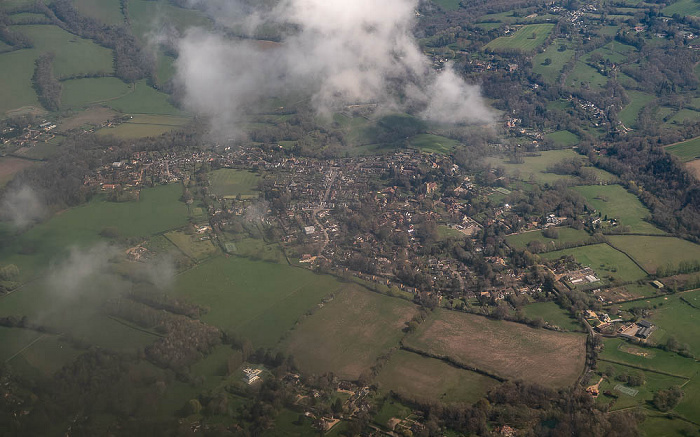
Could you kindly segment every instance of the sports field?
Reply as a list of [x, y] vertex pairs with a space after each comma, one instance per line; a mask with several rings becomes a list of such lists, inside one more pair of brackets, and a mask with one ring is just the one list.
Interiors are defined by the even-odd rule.
[[555, 228], [558, 234], [558, 238], [549, 238], [545, 236], [541, 230], [538, 230], [507, 236], [506, 241], [511, 247], [519, 249], [525, 249], [530, 242], [538, 241], [546, 246], [554, 248], [559, 244], [572, 243], [583, 243], [592, 237], [584, 230], [579, 230], [567, 227], [560, 228]]
[[620, 235], [618, 236], [609, 236], [609, 240], [615, 247], [629, 255], [645, 268], [648, 272], [653, 273], [661, 266], [670, 266], [676, 269], [680, 263], [684, 261], [691, 262], [700, 260], [700, 245], [681, 239], [673, 237], [655, 236], [630, 236]]
[[601, 213], [603, 218], [616, 219], [623, 225], [630, 226], [632, 232], [655, 234], [663, 234], [664, 232], [653, 225], [643, 220], [651, 215], [649, 211], [640, 201], [635, 195], [628, 192], [620, 185], [595, 185], [591, 186], [580, 186], [572, 188], [585, 197], [588, 204], [593, 208]]
[[408, 351], [400, 350], [394, 353], [388, 363], [384, 364], [376, 379], [383, 391], [392, 391], [411, 398], [420, 399], [433, 402], [439, 401], [448, 404], [459, 403], [472, 404], [484, 396], [491, 387], [499, 383], [492, 378], [470, 371], [458, 368], [437, 359], [429, 358]]
[[690, 140], [679, 143], [674, 144], [666, 147], [666, 151], [678, 157], [681, 161], [686, 162], [691, 161], [700, 157], [700, 137], [698, 138], [694, 138]]
[[332, 372], [339, 377], [354, 380], [370, 370], [379, 356], [397, 346], [407, 322], [417, 313], [417, 306], [404, 300], [388, 297], [367, 291], [353, 284], [336, 295], [335, 299], [296, 326], [282, 346], [286, 352], [292, 354], [301, 370], [306, 373], [317, 374]]
[[604, 243], [544, 253], [540, 255], [542, 258], [552, 260], [565, 256], [572, 255], [581, 265], [591, 267], [597, 274], [599, 279], [606, 280], [609, 276], [624, 282], [636, 281], [646, 277], [647, 273], [640, 268], [623, 253]]
[[193, 303], [210, 308], [209, 312], [201, 318], [204, 322], [236, 334], [251, 341], [254, 347], [274, 347], [285, 332], [292, 328], [300, 317], [319, 303], [324, 297], [341, 289], [344, 285], [331, 276], [315, 274], [307, 270], [269, 262], [255, 261], [238, 257], [216, 257], [191, 269], [179, 276], [175, 289], [175, 294], [189, 298]]
[[257, 173], [250, 171], [224, 168], [213, 171], [209, 174], [209, 178], [211, 185], [212, 192], [219, 196], [234, 198], [239, 195], [243, 197], [257, 197], [257, 189], [260, 177]]
[[522, 324], [505, 321], [495, 321], [481, 316], [442, 310], [435, 310], [434, 317], [420, 325], [416, 333], [407, 337], [405, 341], [406, 345], [433, 355], [449, 357], [458, 362], [510, 379], [521, 379], [527, 382], [554, 387], [562, 387], [572, 385], [582, 372], [585, 358], [585, 336], [581, 334], [555, 332], [542, 329], [534, 329]]
[[511, 50], [516, 50], [524, 52], [532, 52], [544, 43], [544, 42], [554, 26], [553, 24], [533, 24], [523, 26], [511, 35], [497, 38], [486, 45], [485, 49], [494, 51]]

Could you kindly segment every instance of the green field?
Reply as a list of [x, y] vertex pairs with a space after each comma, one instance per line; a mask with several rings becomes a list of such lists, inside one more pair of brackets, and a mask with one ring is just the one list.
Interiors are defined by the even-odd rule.
[[690, 423], [679, 420], [675, 420], [665, 415], [652, 416], [647, 415], [644, 421], [639, 426], [639, 428], [646, 437], [666, 437], [689, 436], [697, 435], [697, 426]]
[[253, 261], [238, 257], [217, 257], [198, 266], [179, 276], [175, 289], [176, 294], [187, 297], [196, 304], [208, 307], [210, 311], [201, 319], [205, 322], [234, 333], [251, 341], [254, 347], [274, 347], [284, 333], [294, 326], [298, 319], [322, 300], [324, 296], [338, 291], [344, 285], [332, 277], [324, 275], [317, 275], [307, 270], [269, 262]]
[[403, 342], [408, 346], [433, 355], [449, 357], [453, 360], [506, 378], [517, 379], [546, 386], [563, 387], [574, 383], [583, 369], [585, 350], [585, 335], [570, 333], [559, 333], [542, 329], [535, 329], [519, 323], [492, 320], [482, 316], [443, 310], [436, 310], [430, 320], [423, 322], [416, 333], [407, 337]]
[[618, 116], [627, 128], [637, 128], [637, 119], [642, 108], [656, 98], [652, 95], [637, 91], [626, 91], [629, 98], [629, 103], [619, 112]]
[[531, 52], [542, 45], [553, 28], [554, 24], [532, 24], [523, 26], [511, 35], [497, 38], [486, 45], [485, 49], [493, 51], [512, 50], [516, 50], [524, 52]]
[[607, 244], [604, 243], [545, 253], [540, 255], [543, 258], [551, 260], [557, 259], [563, 256], [572, 255], [580, 264], [592, 268], [598, 275], [599, 279], [604, 280], [610, 277], [625, 282], [630, 282], [645, 278], [648, 275], [623, 253], [613, 248]]
[[670, 153], [678, 157], [681, 161], [686, 162], [691, 161], [695, 159], [700, 158], [700, 137], [668, 146], [664, 149]]
[[588, 204], [603, 215], [603, 218], [607, 215], [609, 219], [617, 219], [623, 225], [629, 226], [632, 232], [655, 234], [663, 234], [664, 232], [642, 219], [650, 216], [650, 212], [639, 200], [636, 196], [628, 192], [621, 185], [609, 185], [603, 186], [595, 185], [593, 186], [584, 186], [574, 187], [573, 189], [585, 197]]
[[525, 156], [521, 164], [510, 163], [508, 159], [492, 157], [486, 159], [494, 167], [503, 167], [510, 176], [527, 181], [532, 179], [539, 183], [552, 183], [561, 179], [571, 179], [574, 177], [567, 175], [559, 175], [546, 171], [549, 167], [564, 160], [578, 159], [583, 160], [584, 158], [573, 150], [569, 149], [557, 150], [545, 151], [536, 156]]
[[571, 146], [577, 145], [580, 140], [578, 136], [567, 130], [560, 130], [562, 131], [557, 131], [547, 134], [545, 137], [557, 145], [566, 147]]
[[244, 198], [249, 197], [258, 197], [257, 189], [260, 177], [257, 173], [245, 170], [239, 170], [223, 168], [212, 172], [209, 176], [212, 192], [218, 196], [229, 197], [233, 198], [239, 195]]
[[150, 137], [154, 137], [178, 128], [183, 126], [191, 120], [184, 117], [164, 115], [153, 115], [139, 114], [134, 116], [128, 121], [116, 126], [103, 128], [97, 131], [98, 135], [112, 135], [121, 139], [130, 139]]
[[587, 64], [583, 60], [579, 60], [575, 65], [572, 71], [567, 75], [566, 84], [567, 86], [575, 88], [589, 88], [592, 90], [598, 90], [602, 89], [608, 80], [606, 76], [604, 76], [596, 69]]
[[[533, 72], [542, 76], [548, 83], [554, 83], [559, 77], [564, 66], [571, 58], [575, 54], [571, 47], [571, 43], [563, 39], [556, 39], [541, 53], [539, 53], [533, 57]], [[560, 51], [560, 46], [566, 46], [566, 50]], [[548, 66], [545, 62], [546, 58], [550, 60]]]
[[[667, 352], [660, 349], [652, 348], [644, 348], [633, 345], [619, 338], [603, 338], [604, 348], [600, 355], [601, 359], [671, 374], [681, 377], [690, 378], [697, 374], [700, 367], [693, 359], [683, 357], [673, 352]], [[600, 367], [604, 367], [604, 363], [600, 363]], [[657, 334], [652, 334], [652, 337]]]
[[542, 243], [546, 246], [555, 246], [556, 244], [569, 243], [575, 243], [584, 242], [591, 237], [586, 231], [573, 229], [568, 227], [564, 227], [560, 228], [556, 228], [559, 237], [555, 239], [545, 237], [542, 230], [531, 231], [507, 236], [506, 239], [507, 243], [512, 247], [519, 249], [525, 249], [530, 242], [534, 241], [538, 241]]
[[410, 139], [410, 145], [425, 152], [430, 152], [444, 154], [450, 153], [459, 142], [455, 140], [437, 135], [429, 134], [420, 134]]
[[625, 307], [648, 307], [654, 305], [658, 307], [650, 309], [650, 314], [645, 318], [658, 325], [658, 329], [650, 336], [650, 340], [658, 344], [665, 344], [670, 336], [675, 337], [680, 344], [687, 344], [693, 354], [700, 355], [700, 336], [697, 335], [700, 324], [700, 309], [695, 308], [686, 303], [681, 300], [682, 295], [674, 295], [667, 298], [663, 297], [648, 300], [648, 305], [647, 301], [633, 302], [626, 305]]
[[496, 380], [471, 371], [460, 369], [437, 359], [429, 358], [410, 352], [399, 350], [393, 354], [389, 362], [383, 365], [376, 379], [383, 391], [392, 391], [401, 395], [433, 402], [439, 401], [447, 404], [458, 403], [472, 404], [484, 396], [488, 390], [497, 384]]
[[680, 262], [685, 261], [695, 261], [700, 260], [700, 246], [691, 242], [674, 237], [654, 236], [609, 236], [610, 242], [617, 248], [623, 251], [633, 258], [648, 271], [654, 273], [659, 266], [666, 266], [670, 263], [673, 267], [677, 267]]
[[181, 111], [174, 107], [169, 101], [170, 97], [166, 94], [156, 90], [148, 85], [145, 80], [134, 83], [134, 91], [120, 98], [106, 102], [107, 106], [123, 113], [142, 114], [180, 115]]
[[434, 2], [446, 10], [455, 10], [459, 9], [460, 5], [460, 0], [434, 0]]
[[379, 357], [398, 345], [407, 322], [417, 313], [417, 307], [410, 302], [373, 293], [353, 285], [336, 294], [335, 299], [301, 322], [293, 331], [283, 346], [287, 353], [293, 354], [300, 369], [305, 373], [319, 375], [330, 371], [341, 378], [354, 380], [369, 371]]
[[69, 77], [76, 75], [105, 73], [109, 74], [113, 72], [113, 55], [111, 50], [100, 46], [89, 40], [81, 38], [53, 25], [24, 25], [10, 27], [14, 30], [24, 34], [33, 42], [34, 48], [25, 50], [33, 54], [34, 58], [45, 52], [51, 52], [56, 55], [53, 63], [54, 73], [58, 78]]
[[2, 97], [0, 100], [0, 113], [4, 113], [11, 110], [27, 106], [41, 107], [31, 81], [34, 72], [36, 55], [33, 51], [27, 50], [21, 50], [8, 53], [4, 53], [0, 54], [0, 93]]
[[118, 98], [131, 92], [132, 88], [121, 80], [113, 77], [104, 77], [102, 78], [87, 78], [64, 81], [61, 98], [62, 107], [66, 109], [80, 108], [92, 104]]
[[674, 14], [678, 14], [682, 16], [700, 16], [700, 3], [694, 0], [679, 0], [679, 1], [672, 3], [661, 11], [667, 16], [671, 16]]
[[181, 231], [171, 231], [164, 234], [165, 237], [170, 241], [187, 256], [198, 261], [204, 260], [218, 253], [218, 248], [214, 245], [210, 239], [201, 240], [205, 235], [196, 233], [191, 235]]
[[530, 319], [534, 319], [541, 318], [550, 325], [557, 326], [568, 331], [578, 331], [582, 330], [581, 324], [558, 305], [554, 302], [536, 302], [527, 305], [523, 308], [523, 312], [526, 317]]
[[675, 113], [667, 122], [668, 125], [681, 125], [694, 122], [700, 119], [700, 112], [692, 109], [684, 108]]
[[61, 255], [72, 245], [86, 245], [101, 240], [99, 234], [105, 227], [114, 227], [124, 236], [129, 237], [148, 236], [175, 228], [181, 227], [187, 223], [187, 206], [179, 200], [182, 194], [182, 187], [179, 183], [142, 190], [139, 201], [120, 203], [109, 202], [99, 197], [85, 205], [67, 210], [36, 226], [15, 238], [9, 237], [0, 244], [0, 257], [4, 262], [18, 264], [24, 279], [31, 278], [48, 265], [52, 259]]
[[119, 0], [72, 0], [76, 8], [81, 14], [98, 20], [108, 25], [118, 25], [123, 24], [124, 18]]
[[207, 27], [211, 25], [211, 21], [205, 17], [204, 13], [197, 10], [180, 8], [165, 0], [156, 0], [152, 1], [144, 0], [128, 0], [129, 18], [134, 35], [142, 41], [146, 40], [148, 34], [162, 30], [166, 25], [172, 26], [182, 34], [189, 27], [195, 26], [200, 27]]

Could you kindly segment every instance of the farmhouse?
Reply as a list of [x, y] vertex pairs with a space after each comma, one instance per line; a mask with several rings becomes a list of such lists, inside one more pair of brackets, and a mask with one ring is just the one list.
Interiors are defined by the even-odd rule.
[[642, 321], [625, 326], [620, 329], [620, 336], [624, 338], [633, 339], [638, 339], [647, 340], [654, 330], [655, 326], [651, 323], [645, 320], [640, 320]]

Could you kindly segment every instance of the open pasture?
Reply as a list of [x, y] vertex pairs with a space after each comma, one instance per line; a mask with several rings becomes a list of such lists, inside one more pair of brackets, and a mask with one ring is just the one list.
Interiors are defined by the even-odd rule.
[[161, 136], [162, 134], [178, 128], [188, 123], [190, 119], [182, 117], [163, 115], [150, 115], [140, 114], [134, 116], [128, 121], [116, 126], [103, 128], [98, 131], [98, 135], [112, 135], [121, 139], [130, 139]]
[[678, 14], [682, 16], [700, 16], [700, 3], [694, 0], [679, 0], [662, 9], [663, 14], [667, 16], [671, 16], [674, 14]]
[[294, 357], [301, 370], [307, 373], [320, 374], [332, 372], [340, 378], [357, 379], [374, 365], [377, 358], [397, 346], [407, 322], [417, 313], [417, 307], [413, 304], [401, 299], [392, 298], [370, 292], [353, 285], [345, 288], [335, 296], [333, 300], [296, 326], [284, 343], [284, 349]]
[[525, 316], [530, 319], [536, 319], [540, 317], [550, 325], [559, 327], [568, 331], [579, 331], [583, 328], [579, 322], [554, 302], [537, 302], [526, 305], [522, 310]]
[[100, 21], [105, 24], [117, 26], [124, 23], [124, 18], [119, 0], [72, 0], [77, 10], [83, 15]]
[[23, 280], [31, 279], [47, 266], [51, 260], [65, 253], [69, 247], [87, 245], [100, 240], [99, 234], [104, 228], [113, 227], [124, 237], [144, 237], [184, 226], [187, 222], [187, 206], [178, 200], [182, 193], [182, 187], [179, 183], [142, 190], [139, 201], [119, 203], [109, 202], [99, 197], [85, 205], [67, 210], [13, 238], [9, 237], [0, 244], [0, 259], [7, 263], [14, 263], [19, 266]]
[[35, 61], [37, 54], [29, 50], [20, 50], [12, 52], [0, 54], [0, 94], [2, 97], [0, 100], [0, 114], [4, 114], [5, 112], [28, 106], [41, 107], [31, 81], [35, 66]]
[[554, 26], [553, 24], [530, 24], [522, 27], [511, 35], [497, 38], [486, 45], [485, 49], [493, 51], [510, 50], [516, 50], [524, 52], [532, 52], [543, 44], [549, 34]]
[[158, 32], [163, 30], [168, 26], [172, 26], [182, 34], [188, 27], [207, 27], [211, 25], [211, 21], [207, 18], [203, 12], [197, 10], [181, 8], [174, 5], [166, 0], [157, 0], [153, 1], [145, 0], [128, 0], [128, 7], [129, 19], [134, 35], [145, 43], [148, 33]]
[[[559, 77], [564, 66], [571, 58], [574, 54], [571, 43], [563, 39], [556, 39], [541, 53], [536, 54], [533, 58], [533, 72], [542, 76], [548, 83], [554, 83]], [[563, 46], [564, 50], [560, 50]]]
[[437, 135], [429, 134], [418, 134], [409, 141], [411, 146], [417, 148], [422, 151], [443, 154], [450, 153], [459, 143], [459, 141]]
[[34, 161], [12, 157], [0, 157], [0, 189], [4, 186], [18, 173], [23, 170], [32, 166], [36, 165], [38, 164]]
[[637, 128], [637, 119], [644, 106], [654, 100], [655, 96], [638, 91], [626, 91], [629, 98], [629, 103], [619, 112], [618, 116], [627, 128]]
[[434, 0], [434, 2], [446, 10], [456, 10], [460, 8], [460, 0]]
[[234, 198], [239, 195], [243, 197], [257, 197], [257, 187], [261, 177], [256, 173], [251, 171], [223, 168], [214, 171], [209, 174], [209, 178], [211, 185], [212, 192], [219, 196]]
[[185, 296], [198, 305], [209, 307], [209, 312], [201, 318], [205, 322], [234, 333], [251, 341], [254, 347], [274, 347], [285, 332], [292, 328], [300, 317], [321, 302], [324, 296], [338, 291], [344, 285], [331, 276], [315, 274], [307, 270], [269, 262], [255, 261], [238, 257], [216, 257], [189, 270], [179, 276], [175, 289], [176, 295]]
[[390, 390], [404, 396], [435, 402], [472, 404], [484, 396], [490, 388], [498, 384], [496, 380], [472, 371], [457, 368], [440, 360], [426, 357], [408, 351], [400, 350], [395, 352], [387, 363], [383, 365], [376, 379], [382, 390]]
[[164, 236], [186, 255], [191, 258], [200, 261], [210, 257], [218, 253], [218, 248], [214, 245], [210, 239], [201, 239], [205, 235], [197, 234], [193, 234], [191, 235], [181, 231], [171, 231], [164, 234]]
[[676, 269], [680, 263], [684, 261], [690, 262], [700, 260], [700, 245], [679, 238], [660, 236], [635, 236], [613, 235], [608, 237], [610, 243], [620, 250], [627, 254], [644, 267], [644, 269], [651, 273], [656, 272], [657, 268], [663, 266], [665, 267], [669, 265]]
[[151, 87], [147, 84], [145, 80], [142, 80], [133, 84], [133, 92], [127, 94], [119, 98], [105, 102], [106, 105], [114, 109], [123, 113], [138, 114], [181, 115], [181, 111], [174, 107], [169, 101], [170, 96]]
[[62, 86], [61, 103], [63, 108], [67, 109], [84, 107], [88, 105], [118, 98], [127, 94], [133, 91], [131, 86], [114, 77], [104, 77], [100, 78], [86, 78], [63, 81]]
[[608, 80], [606, 76], [604, 76], [595, 68], [594, 68], [582, 60], [576, 61], [576, 63], [572, 71], [566, 76], [566, 85], [570, 87], [596, 90], [600, 90], [604, 87]]
[[20, 26], [12, 26], [12, 29], [25, 35], [33, 42], [35, 48], [22, 50], [33, 54], [34, 60], [43, 52], [51, 52], [55, 54], [53, 65], [55, 75], [59, 78], [71, 77], [76, 75], [105, 73], [109, 74], [113, 72], [113, 55], [111, 50], [100, 46], [90, 40], [79, 37], [53, 25], [24, 25]]
[[630, 227], [632, 232], [654, 234], [663, 234], [664, 232], [643, 219], [651, 215], [649, 211], [634, 194], [629, 193], [620, 185], [595, 185], [591, 186], [580, 186], [572, 188], [585, 197], [588, 204], [593, 208], [601, 213], [603, 217], [607, 216], [610, 219], [616, 219], [622, 224]]
[[647, 273], [640, 268], [623, 253], [604, 243], [585, 246], [545, 253], [540, 255], [543, 259], [554, 260], [564, 256], [572, 255], [578, 263], [591, 268], [597, 273], [599, 279], [604, 280], [610, 276], [625, 282], [637, 281], [646, 277]]
[[522, 163], [513, 163], [507, 158], [490, 157], [486, 160], [494, 167], [503, 167], [510, 176], [526, 181], [533, 179], [539, 183], [552, 183], [561, 179], [573, 179], [573, 176], [553, 174], [547, 171], [551, 166], [564, 160], [579, 159], [583, 160], [583, 157], [571, 149], [565, 149], [561, 150], [552, 150], [542, 152], [535, 156], [525, 156]]
[[575, 134], [567, 130], [560, 130], [548, 134], [544, 137], [558, 145], [568, 147], [573, 146], [579, 143], [579, 137]]
[[700, 157], [700, 137], [682, 142], [670, 145], [665, 147], [666, 151], [678, 157], [681, 161], [686, 162], [694, 160]]
[[542, 329], [535, 329], [522, 324], [505, 321], [495, 321], [481, 316], [442, 310], [437, 310], [432, 318], [421, 325], [416, 333], [406, 338], [405, 343], [409, 346], [433, 355], [449, 357], [453, 360], [509, 379], [520, 380], [552, 387], [562, 387], [572, 385], [582, 372], [585, 358], [585, 335], [569, 333], [559, 333]]
[[507, 236], [505, 241], [512, 247], [518, 249], [526, 249], [529, 243], [534, 241], [538, 241], [549, 247], [553, 247], [559, 244], [570, 243], [582, 243], [589, 239], [590, 235], [585, 230], [579, 230], [567, 227], [556, 228], [558, 234], [558, 238], [549, 238], [545, 236], [541, 230], [530, 231]]

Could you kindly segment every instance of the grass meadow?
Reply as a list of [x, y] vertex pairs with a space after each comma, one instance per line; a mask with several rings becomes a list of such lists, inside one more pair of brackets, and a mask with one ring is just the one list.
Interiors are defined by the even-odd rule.
[[258, 261], [234, 256], [230, 257], [216, 257], [189, 270], [179, 276], [175, 288], [175, 293], [188, 299], [199, 305], [209, 307], [209, 312], [201, 318], [204, 322], [234, 333], [251, 341], [254, 347], [274, 347], [285, 333], [292, 328], [300, 317], [320, 303], [325, 296], [339, 291], [344, 285], [331, 276], [315, 274], [307, 270], [270, 262]]
[[558, 233], [558, 238], [554, 239], [544, 236], [543, 231], [538, 230], [507, 236], [506, 241], [511, 247], [519, 249], [525, 249], [530, 242], [534, 241], [538, 241], [542, 243], [546, 246], [553, 246], [557, 244], [568, 243], [582, 243], [589, 239], [590, 235], [585, 230], [579, 230], [567, 227], [562, 227], [560, 228], [555, 228]]
[[139, 114], [176, 115], [182, 115], [181, 111], [173, 106], [169, 101], [170, 97], [166, 94], [156, 90], [148, 85], [145, 80], [143, 80], [135, 83], [133, 92], [127, 94], [117, 99], [106, 102], [106, 105], [122, 113]]
[[458, 368], [437, 359], [424, 357], [418, 354], [402, 350], [398, 350], [393, 354], [388, 362], [382, 366], [376, 380], [384, 391], [391, 391], [407, 397], [421, 399], [431, 402], [442, 402], [448, 404], [458, 403], [471, 404], [477, 401], [485, 395], [489, 389], [498, 384], [496, 380], [478, 373]]
[[561, 150], [552, 150], [542, 152], [536, 156], [525, 156], [522, 163], [518, 164], [509, 162], [508, 158], [501, 158], [491, 157], [486, 159], [493, 167], [503, 167], [509, 175], [526, 181], [533, 179], [539, 183], [553, 183], [558, 180], [567, 179], [572, 180], [572, 176], [550, 173], [546, 170], [553, 165], [567, 159], [582, 159], [581, 155], [570, 149], [565, 149]]
[[564, 387], [573, 384], [582, 372], [585, 358], [585, 336], [580, 334], [555, 332], [542, 329], [535, 329], [519, 323], [492, 320], [482, 316], [442, 310], [437, 310], [431, 319], [422, 323], [416, 333], [407, 337], [404, 341], [406, 345], [433, 355], [449, 357], [453, 360], [497, 375], [509, 379], [521, 379], [527, 382], [554, 387]]
[[[533, 58], [533, 72], [542, 76], [548, 83], [555, 83], [560, 76], [564, 65], [575, 55], [570, 43], [564, 39], [555, 39], [543, 52], [536, 54]], [[566, 47], [565, 50], [559, 50], [562, 46]], [[550, 60], [548, 65], [545, 61], [546, 58]]]
[[540, 317], [550, 325], [557, 326], [568, 331], [578, 331], [582, 330], [581, 324], [558, 305], [554, 302], [537, 302], [526, 305], [522, 310], [525, 316], [530, 319], [535, 319]]
[[607, 237], [612, 245], [627, 254], [644, 267], [648, 272], [652, 273], [656, 271], [658, 267], [670, 264], [676, 268], [682, 261], [695, 261], [700, 259], [700, 245], [679, 238], [660, 236], [636, 236], [614, 235]]
[[574, 257], [576, 261], [585, 266], [592, 268], [597, 274], [600, 279], [605, 279], [611, 276], [615, 279], [625, 282], [637, 281], [646, 277], [647, 273], [639, 267], [623, 253], [604, 243], [592, 245], [584, 246], [539, 254], [543, 259], [553, 260], [570, 255]]
[[354, 380], [369, 371], [379, 357], [398, 345], [407, 322], [417, 313], [417, 307], [413, 304], [401, 299], [392, 298], [367, 291], [356, 285], [345, 287], [333, 300], [302, 321], [291, 333], [283, 344], [283, 348], [295, 357], [296, 362], [302, 371], [319, 375], [330, 371], [341, 378]]
[[96, 103], [118, 98], [132, 92], [132, 88], [121, 80], [113, 77], [105, 77], [101, 78], [89, 78], [69, 80], [62, 82], [61, 104], [64, 109], [74, 109], [81, 108]]
[[122, 203], [109, 202], [101, 198], [97, 198], [85, 205], [67, 210], [15, 237], [7, 237], [0, 245], [0, 257], [7, 263], [14, 263], [19, 266], [23, 280], [27, 280], [36, 276], [54, 259], [61, 256], [73, 245], [84, 246], [101, 240], [99, 233], [106, 227], [115, 227], [123, 237], [144, 237], [184, 226], [187, 222], [187, 206], [178, 200], [182, 193], [182, 187], [179, 183], [142, 190], [140, 200]]
[[664, 232], [643, 219], [651, 216], [649, 211], [634, 194], [629, 193], [621, 185], [594, 185], [592, 186], [582, 186], [572, 188], [585, 197], [588, 204], [603, 215], [611, 219], [617, 219], [623, 225], [630, 226], [632, 232], [654, 234], [663, 234]]
[[486, 45], [485, 49], [493, 51], [512, 50], [516, 50], [530, 53], [542, 45], [553, 28], [554, 24], [530, 24], [522, 27], [511, 35], [497, 38]]
[[626, 91], [630, 101], [618, 114], [620, 121], [622, 121], [627, 128], [637, 128], [637, 119], [643, 107], [655, 99], [653, 95], [637, 91]]
[[100, 21], [105, 24], [117, 26], [124, 23], [124, 18], [119, 0], [74, 0], [74, 6], [80, 13], [86, 16]]
[[678, 157], [681, 161], [686, 162], [694, 160], [700, 157], [700, 137], [679, 143], [673, 144], [666, 147], [666, 151]]
[[121, 139], [130, 139], [161, 136], [164, 133], [177, 129], [188, 123], [190, 119], [183, 117], [164, 115], [155, 115], [139, 114], [132, 116], [131, 120], [116, 126], [103, 128], [97, 131], [98, 135], [112, 135]]

